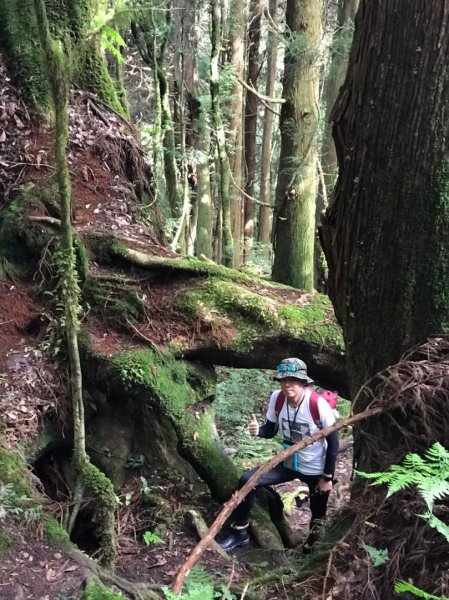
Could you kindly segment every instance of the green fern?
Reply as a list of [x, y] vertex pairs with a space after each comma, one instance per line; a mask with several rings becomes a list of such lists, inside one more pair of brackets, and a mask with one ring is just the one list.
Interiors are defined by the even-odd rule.
[[[357, 472], [363, 477], [374, 480], [372, 485], [388, 484], [387, 498], [402, 489], [415, 485], [428, 506], [428, 512], [418, 516], [428, 522], [430, 526], [438, 531], [449, 543], [449, 526], [433, 514], [433, 506], [435, 501], [449, 496], [449, 452], [442, 445], [437, 442], [422, 457], [412, 452], [405, 457], [402, 465], [394, 465], [386, 472], [375, 473]], [[395, 583], [395, 589], [397, 593], [407, 592], [425, 600], [449, 600], [449, 598], [430, 594], [405, 581], [400, 581]], [[368, 553], [372, 558], [372, 553], [363, 545]]]
[[393, 465], [387, 472], [369, 473], [358, 471], [358, 474], [368, 479], [373, 479], [373, 485], [388, 484], [387, 498], [395, 493], [412, 485], [416, 485], [429, 510], [432, 512], [434, 501], [449, 496], [449, 453], [442, 445], [437, 442], [425, 453], [424, 458], [414, 453], [407, 454], [402, 465]]
[[362, 543], [361, 546], [367, 553], [371, 560], [374, 567], [381, 566], [386, 563], [389, 559], [388, 554], [388, 550], [384, 549], [378, 549], [374, 547], [364, 543]]
[[395, 585], [395, 592], [400, 593], [407, 592], [425, 600], [449, 600], [448, 597], [437, 596], [427, 593], [411, 584], [407, 582], [403, 581], [398, 581]]
[[185, 588], [180, 595], [175, 595], [167, 588], [163, 588], [163, 592], [165, 596], [166, 600], [214, 600], [217, 598], [222, 598], [226, 600], [235, 600], [235, 596], [231, 594], [228, 588], [223, 584], [220, 585], [220, 591], [215, 591], [215, 582], [211, 575], [204, 570], [201, 566], [195, 565], [185, 580]]

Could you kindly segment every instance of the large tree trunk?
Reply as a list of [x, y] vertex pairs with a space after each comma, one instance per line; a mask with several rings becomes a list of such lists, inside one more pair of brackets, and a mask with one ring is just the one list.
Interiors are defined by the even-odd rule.
[[321, 4], [313, 0], [287, 0], [287, 9], [286, 18], [288, 42], [286, 49], [283, 88], [283, 96], [286, 101], [281, 110], [281, 149], [276, 197], [276, 208], [273, 225], [273, 241], [275, 256], [272, 275], [274, 280], [302, 289], [309, 290], [313, 289], [314, 270], [313, 265], [315, 225], [316, 173], [317, 160], [316, 137], [318, 122], [319, 51], [321, 39]]
[[235, 82], [231, 93], [229, 113], [230, 113], [228, 140], [228, 153], [233, 182], [230, 189], [230, 206], [232, 237], [234, 241], [233, 264], [236, 268], [243, 264], [243, 198], [241, 190], [244, 186], [242, 173], [243, 165], [243, 105], [244, 91], [240, 81], [244, 79], [245, 37], [245, 33], [247, 10], [247, 0], [232, 0], [230, 7], [230, 14], [228, 20], [229, 38], [228, 59], [232, 66], [235, 77]]
[[[263, 203], [260, 208], [258, 232], [258, 241], [264, 244], [268, 245], [270, 241], [271, 227], [271, 210], [270, 206], [271, 202], [271, 166], [272, 140], [274, 116], [274, 112], [265, 106], [262, 146], [261, 169], [261, 182], [260, 201]], [[275, 92], [277, 57], [277, 39], [270, 28], [268, 35], [267, 46], [267, 71], [266, 94], [269, 97], [274, 97]], [[270, 19], [274, 21], [277, 10], [277, 0], [270, 0], [269, 5], [269, 9]]]
[[[72, 62], [71, 77], [73, 82], [81, 88], [95, 93], [109, 106], [121, 114], [126, 113], [126, 105], [120, 101], [124, 98], [123, 90], [116, 86], [109, 74], [97, 36], [92, 33], [94, 26], [94, 19], [99, 8], [99, 0], [79, 0], [62, 4], [53, 0], [48, 0], [46, 4], [49, 22], [54, 35], [62, 39], [69, 31], [71, 44]], [[33, 0], [0, 0], [0, 49], [5, 51], [13, 70], [18, 77], [22, 92], [28, 102], [44, 110], [50, 106], [51, 95], [39, 45], [39, 30]]]
[[347, 77], [332, 116], [340, 170], [333, 204], [326, 215], [322, 229], [322, 238], [329, 266], [329, 291], [338, 317], [344, 330], [352, 391], [356, 392], [362, 382], [389, 364], [397, 362], [404, 350], [431, 333], [437, 334], [449, 330], [449, 203], [449, 110], [449, 72], [447, 68], [449, 57], [449, 0], [436, 0], [432, 3], [410, 0], [406, 5], [400, 0], [364, 0], [359, 9]]

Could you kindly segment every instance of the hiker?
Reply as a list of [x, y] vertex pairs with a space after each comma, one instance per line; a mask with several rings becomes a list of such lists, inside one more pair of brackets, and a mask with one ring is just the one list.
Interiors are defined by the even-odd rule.
[[[333, 477], [338, 449], [338, 431], [301, 450], [262, 476], [257, 485], [236, 508], [232, 514], [231, 534], [219, 543], [224, 550], [231, 551], [250, 542], [248, 518], [255, 499], [256, 489], [299, 479], [309, 487], [309, 496], [311, 515], [309, 534], [302, 548], [303, 554], [310, 554], [317, 536], [318, 529], [326, 514], [328, 499], [333, 483]], [[280, 383], [281, 392], [277, 391], [271, 395], [266, 416], [266, 423], [260, 427], [254, 414], [248, 426], [249, 435], [273, 439], [279, 427], [285, 446], [299, 442], [302, 438], [317, 433], [320, 429], [333, 425], [335, 421], [334, 412], [327, 400], [307, 386], [314, 382], [307, 374], [307, 367], [305, 362], [297, 358], [286, 358], [278, 365], [276, 374], [273, 379]], [[243, 473], [237, 489], [241, 489], [258, 467]]]

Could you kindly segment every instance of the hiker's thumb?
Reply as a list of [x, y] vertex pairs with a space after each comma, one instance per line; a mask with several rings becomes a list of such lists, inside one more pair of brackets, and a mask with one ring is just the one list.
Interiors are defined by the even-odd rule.
[[251, 436], [255, 437], [258, 435], [259, 431], [259, 425], [256, 418], [255, 414], [251, 414], [251, 420], [248, 426], [248, 431]]

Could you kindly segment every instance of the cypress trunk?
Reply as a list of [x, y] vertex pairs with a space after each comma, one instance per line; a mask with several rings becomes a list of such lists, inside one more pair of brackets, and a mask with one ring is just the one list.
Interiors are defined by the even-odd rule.
[[306, 290], [313, 290], [314, 270], [313, 266], [314, 248], [317, 151], [316, 142], [318, 121], [319, 71], [319, 55], [321, 39], [321, 4], [313, 0], [287, 0], [286, 25], [287, 46], [285, 53], [285, 64], [283, 84], [283, 95], [285, 102], [282, 106], [280, 123], [281, 133], [281, 148], [276, 196], [276, 207], [273, 223], [273, 243], [275, 254], [272, 276], [276, 281]]
[[404, 350], [430, 335], [449, 331], [449, 75], [447, 67], [449, 59], [449, 0], [435, 0], [431, 3], [411, 0], [405, 4], [400, 0], [363, 0], [358, 12], [347, 77], [332, 115], [340, 172], [332, 204], [325, 217], [322, 229], [322, 239], [329, 267], [329, 291], [338, 317], [343, 327], [353, 394], [365, 380], [388, 365], [397, 362]]

